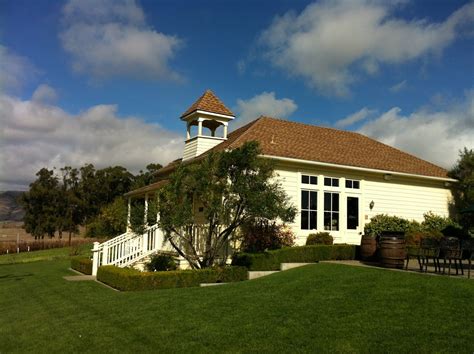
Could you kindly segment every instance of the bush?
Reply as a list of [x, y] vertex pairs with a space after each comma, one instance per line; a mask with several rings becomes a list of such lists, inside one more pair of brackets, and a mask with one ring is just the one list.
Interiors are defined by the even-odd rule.
[[91, 275], [92, 273], [92, 260], [88, 258], [76, 257], [72, 258], [71, 259], [71, 268], [80, 272], [87, 275]]
[[232, 265], [246, 267], [250, 270], [279, 270], [281, 263], [291, 262], [302, 263], [311, 263], [323, 260], [342, 260], [355, 259], [355, 251], [356, 247], [353, 245], [313, 245], [309, 246], [304, 246], [284, 248], [277, 250], [257, 254], [247, 253], [238, 253], [233, 256]]
[[146, 269], [151, 272], [160, 271], [168, 271], [175, 270], [177, 269], [177, 265], [173, 257], [173, 256], [165, 254], [156, 254], [151, 257], [150, 262], [146, 264]]
[[318, 245], [316, 244], [332, 245], [333, 243], [333, 237], [327, 232], [318, 232], [320, 233], [309, 234], [307, 239], [306, 241], [306, 245]]
[[439, 231], [448, 236], [455, 236], [457, 237], [462, 236], [462, 230], [461, 226], [454, 221], [448, 217], [440, 216], [430, 212], [424, 214], [424, 220], [421, 224], [423, 230], [430, 231]]
[[129, 268], [121, 268], [114, 266], [103, 266], [98, 268], [97, 279], [98, 280], [118, 290], [127, 291], [148, 290], [159, 289], [189, 287], [195, 287], [203, 283], [235, 282], [249, 279], [246, 267], [233, 267], [211, 268], [196, 270], [184, 270], [157, 272], [141, 272], [137, 270]]
[[415, 247], [419, 247], [421, 244], [421, 240], [425, 238], [433, 238], [438, 240], [442, 238], [443, 234], [439, 231], [435, 230], [431, 230], [429, 231], [411, 231], [407, 232], [405, 236], [406, 244], [409, 246]]
[[395, 216], [391, 216], [383, 214], [379, 214], [371, 218], [370, 222], [365, 225], [364, 230], [365, 234], [370, 236], [377, 237], [381, 236], [384, 231], [397, 232], [406, 232], [413, 229], [413, 225], [408, 220]]
[[288, 247], [294, 244], [295, 237], [292, 231], [284, 225], [273, 223], [275, 222], [259, 221], [253, 221], [243, 225], [241, 229], [241, 247], [242, 251], [254, 253], [262, 252], [266, 250], [270, 250], [279, 249], [283, 247]]

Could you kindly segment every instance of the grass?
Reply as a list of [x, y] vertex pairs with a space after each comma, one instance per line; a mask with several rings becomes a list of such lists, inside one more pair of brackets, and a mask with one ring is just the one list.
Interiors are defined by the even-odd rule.
[[8, 254], [0, 255], [0, 265], [22, 263], [26, 263], [40, 261], [47, 261], [63, 259], [69, 259], [72, 254], [81, 255], [88, 255], [91, 253], [92, 245], [90, 244], [82, 244], [82, 245], [75, 247], [54, 248], [45, 250], [33, 251], [29, 252], [13, 253]]
[[61, 276], [70, 275], [68, 259], [54, 261], [6, 265], [0, 266], [0, 353], [21, 352], [253, 352], [431, 352], [459, 352], [472, 353], [474, 349], [474, 281], [438, 276], [430, 276], [332, 264], [317, 264], [287, 271], [256, 280], [214, 287], [177, 289], [124, 293], [111, 290], [95, 282], [66, 282]]

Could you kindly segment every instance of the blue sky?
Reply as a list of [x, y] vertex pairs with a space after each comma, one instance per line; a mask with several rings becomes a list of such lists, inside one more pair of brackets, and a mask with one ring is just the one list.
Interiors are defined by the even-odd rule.
[[90, 161], [100, 167], [112, 164], [123, 165], [135, 171], [154, 161], [165, 163], [180, 156], [183, 147], [184, 127], [178, 116], [207, 88], [212, 89], [237, 116], [235, 127], [265, 114], [301, 122], [358, 131], [445, 167], [453, 165], [460, 148], [474, 146], [474, 36], [474, 3], [466, 1], [202, 1], [44, 1], [0, 0], [0, 82], [1, 86], [0, 117], [2, 124], [0, 189], [24, 188], [41, 166], [81, 165]]

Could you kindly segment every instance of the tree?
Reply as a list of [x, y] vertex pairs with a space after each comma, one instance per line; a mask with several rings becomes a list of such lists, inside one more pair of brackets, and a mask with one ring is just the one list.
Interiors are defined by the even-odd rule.
[[140, 170], [138, 175], [134, 176], [134, 180], [133, 182], [132, 189], [136, 189], [150, 184], [154, 182], [154, 176], [155, 172], [162, 168], [162, 165], [157, 163], [151, 163], [146, 166], [146, 170], [145, 172], [141, 170]]
[[[285, 223], [294, 220], [296, 209], [289, 202], [288, 198], [280, 185], [272, 181], [274, 170], [271, 161], [259, 157], [260, 149], [257, 142], [250, 142], [234, 150], [217, 153], [211, 153], [199, 163], [181, 166], [170, 176], [169, 183], [160, 190], [158, 208], [160, 219], [159, 225], [174, 249], [189, 262], [192, 268], [203, 268], [211, 266], [217, 261], [218, 255], [234, 233], [243, 223], [253, 220], [280, 220]], [[205, 224], [204, 228], [198, 224]]]
[[30, 184], [30, 190], [22, 195], [21, 203], [25, 211], [24, 224], [25, 230], [32, 235], [36, 238], [34, 239], [43, 238], [46, 234], [53, 238], [57, 227], [57, 204], [59, 196], [59, 183], [58, 179], [55, 175], [53, 170], [42, 168], [36, 175], [38, 178], [34, 182]]
[[474, 219], [473, 214], [461, 214], [460, 211], [474, 205], [474, 150], [465, 148], [459, 154], [459, 158], [455, 166], [449, 171], [448, 175], [452, 178], [456, 179], [460, 182], [452, 184], [453, 202], [457, 221], [467, 230], [474, 227]]

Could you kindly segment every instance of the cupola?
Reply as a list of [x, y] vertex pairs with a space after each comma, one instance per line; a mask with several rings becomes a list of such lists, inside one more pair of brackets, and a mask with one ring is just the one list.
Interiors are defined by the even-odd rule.
[[[209, 150], [227, 139], [228, 123], [236, 117], [234, 115], [212, 91], [208, 90], [184, 112], [180, 119], [186, 122], [186, 138], [183, 156], [183, 161], [193, 158]], [[197, 128], [193, 132], [193, 126]]]

